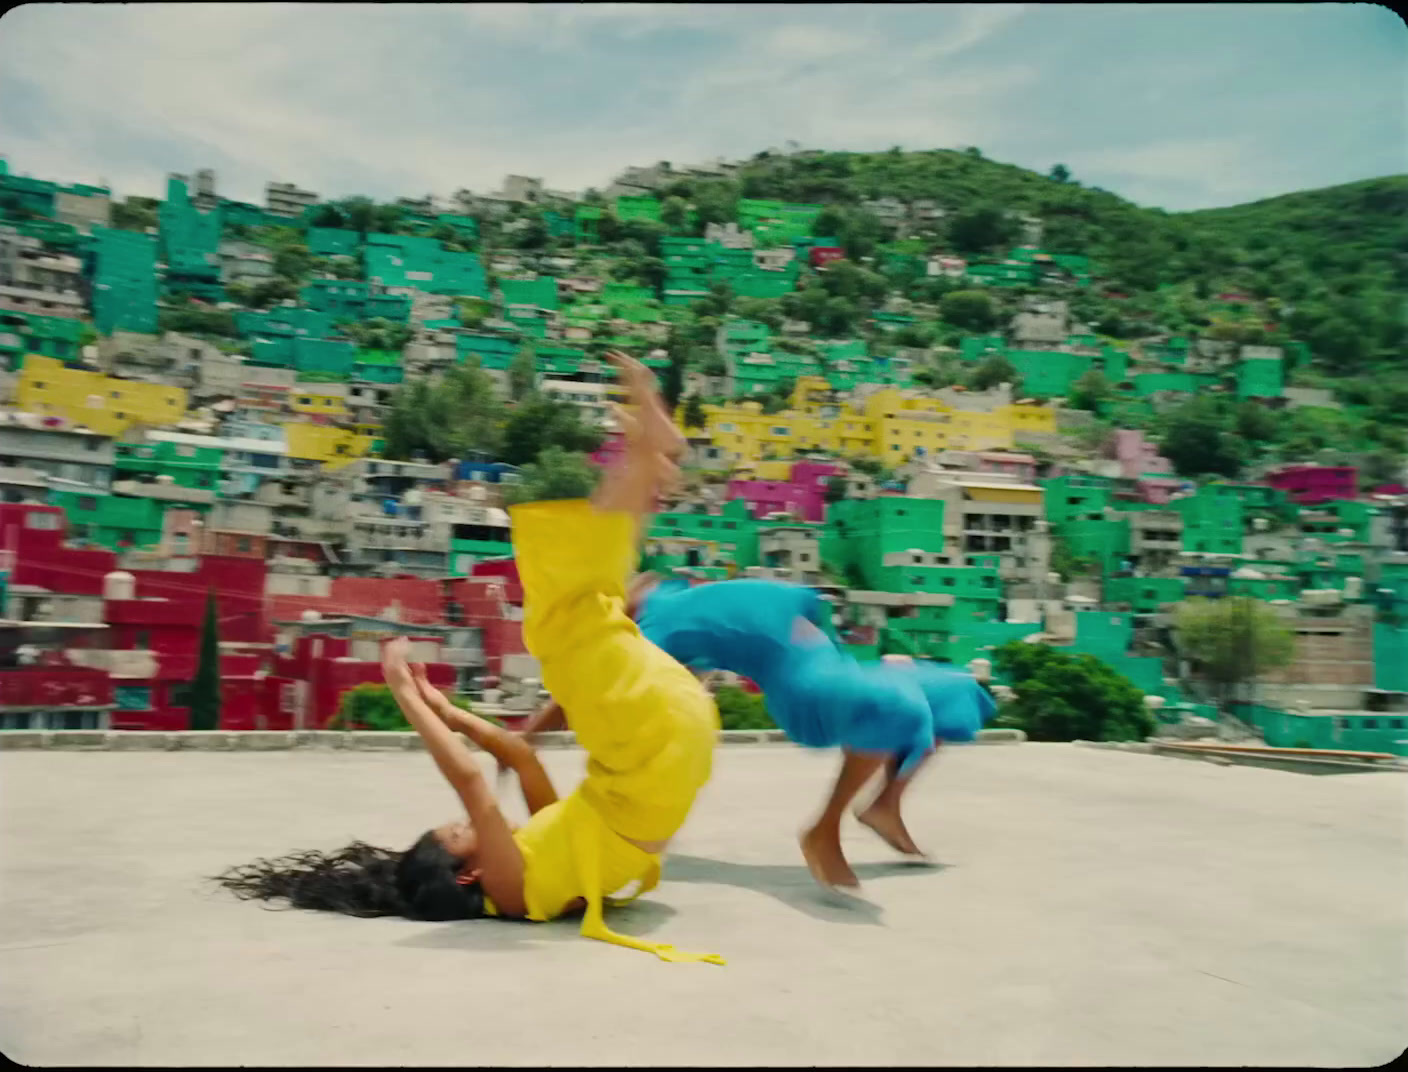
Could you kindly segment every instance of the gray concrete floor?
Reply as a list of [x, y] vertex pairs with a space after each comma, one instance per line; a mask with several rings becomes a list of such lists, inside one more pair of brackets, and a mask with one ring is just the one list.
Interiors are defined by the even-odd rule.
[[[901, 865], [869, 832], [852, 823], [847, 843], [868, 899], [846, 903], [817, 892], [796, 852], [795, 835], [827, 787], [835, 757], [782, 745], [728, 746], [654, 893], [611, 917], [618, 929], [728, 956], [728, 967], [676, 964], [577, 937], [577, 922], [431, 924], [266, 911], [202, 884], [201, 877], [260, 856], [360, 839], [400, 849], [425, 827], [455, 816], [457, 804], [424, 754], [0, 752], [0, 1050], [27, 1065], [555, 1065], [1381, 1065], [1408, 1043], [1408, 776], [1391, 773], [1320, 777], [1033, 743], [953, 750], [922, 775], [909, 804], [913, 831], [943, 865], [930, 871]], [[545, 754], [560, 789], [581, 777], [581, 752]]]

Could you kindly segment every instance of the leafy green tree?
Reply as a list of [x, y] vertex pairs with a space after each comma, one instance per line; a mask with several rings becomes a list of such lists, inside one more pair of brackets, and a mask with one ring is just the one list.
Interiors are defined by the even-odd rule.
[[1169, 414], [1160, 446], [1161, 453], [1172, 462], [1179, 475], [1194, 476], [1209, 474], [1231, 477], [1238, 475], [1246, 458], [1246, 447], [1229, 428], [1229, 421], [1216, 402], [1209, 398], [1195, 398]]
[[525, 342], [519, 349], [508, 371], [510, 396], [515, 402], [520, 401], [537, 387], [537, 368], [536, 351], [533, 342]]
[[1235, 597], [1218, 600], [1193, 599], [1177, 606], [1174, 618], [1174, 633], [1179, 654], [1192, 664], [1194, 676], [1203, 681], [1220, 709], [1226, 714], [1234, 702], [1247, 699], [1246, 689], [1265, 672], [1287, 665], [1294, 656], [1294, 637], [1291, 631], [1268, 605], [1249, 597]]
[[315, 227], [341, 229], [345, 227], [347, 222], [342, 212], [335, 204], [328, 203], [317, 206], [309, 217], [309, 225]]
[[1012, 245], [1018, 235], [1018, 225], [999, 208], [993, 205], [978, 205], [956, 215], [949, 226], [949, 239], [958, 251], [968, 254], [981, 254]]
[[1098, 563], [1093, 559], [1073, 554], [1067, 542], [1059, 537], [1052, 540], [1049, 564], [1051, 571], [1057, 573], [1063, 581], [1069, 581], [1077, 577], [1087, 577], [1095, 574], [1098, 570]]
[[478, 328], [492, 313], [492, 307], [487, 300], [480, 298], [471, 297], [456, 299], [456, 310], [461, 323], [465, 326], [471, 328]]
[[683, 199], [677, 196], [670, 196], [665, 199], [661, 206], [661, 220], [671, 231], [679, 231], [683, 229], [687, 219], [688, 205]]
[[216, 596], [213, 589], [209, 588], [196, 672], [190, 688], [189, 727], [195, 731], [208, 731], [218, 729], [222, 705], [220, 682], [219, 625]]
[[1105, 405], [1114, 395], [1114, 390], [1102, 371], [1092, 367], [1074, 382], [1068, 400], [1071, 408], [1096, 413], [1102, 412]]
[[764, 698], [759, 694], [750, 693], [735, 686], [722, 686], [715, 692], [715, 699], [720, 718], [721, 728], [727, 730], [769, 730], [777, 728], [767, 711]]
[[534, 459], [521, 467], [519, 483], [503, 485], [504, 502], [509, 505], [536, 501], [585, 498], [590, 496], [600, 475], [584, 453], [566, 450], [556, 445], [548, 445]]
[[691, 394], [684, 399], [684, 407], [682, 417], [685, 429], [704, 429], [707, 424], [707, 417], [700, 399], [695, 395]]
[[945, 322], [967, 331], [986, 332], [998, 323], [998, 310], [991, 296], [982, 290], [960, 290], [947, 293], [940, 302], [940, 314]]
[[1144, 703], [1143, 694], [1131, 681], [1092, 655], [1071, 655], [1040, 644], [1012, 641], [994, 651], [996, 669], [1009, 680], [1015, 696], [1001, 711], [1003, 723], [1023, 730], [1032, 741], [1138, 741], [1150, 736], [1154, 729], [1154, 720]]
[[569, 403], [558, 401], [535, 391], [514, 405], [504, 426], [501, 460], [513, 465], [523, 466], [532, 463], [548, 448], [557, 447], [569, 453], [592, 452], [600, 446], [602, 437], [599, 431], [583, 424], [576, 408]]
[[1011, 384], [1015, 390], [1020, 381], [1020, 376], [1015, 366], [1006, 358], [1000, 355], [994, 355], [987, 358], [974, 370], [969, 379], [969, 386], [977, 390], [988, 390], [1005, 383]]
[[128, 197], [123, 202], [113, 201], [110, 210], [110, 218], [113, 229], [118, 229], [144, 232], [149, 228], [159, 227], [158, 202], [153, 199], [134, 197]]
[[839, 475], [833, 475], [827, 479], [824, 495], [825, 501], [828, 505], [845, 500], [847, 493], [847, 482], [845, 478]]
[[389, 688], [384, 685], [368, 683], [349, 688], [340, 695], [338, 710], [328, 722], [328, 728], [334, 730], [347, 730], [393, 732], [409, 731], [413, 728], [406, 719]]
[[391, 459], [407, 459], [422, 453], [435, 463], [463, 457], [472, 452], [496, 453], [502, 442], [502, 407], [495, 395], [492, 381], [477, 364], [467, 364], [447, 370], [440, 379], [419, 378], [404, 384], [392, 396], [388, 413], [383, 423], [384, 456]]
[[1065, 183], [1070, 181], [1070, 173], [1064, 164], [1058, 163], [1051, 168], [1049, 175], [1050, 178], [1059, 183]]
[[[328, 722], [328, 729], [366, 731], [407, 732], [413, 729], [405, 718], [390, 689], [385, 685], [366, 683], [345, 691], [340, 695], [338, 710]], [[499, 719], [480, 711], [475, 713], [491, 722], [502, 725]], [[454, 699], [457, 704], [468, 707], [468, 703], [463, 697]]]

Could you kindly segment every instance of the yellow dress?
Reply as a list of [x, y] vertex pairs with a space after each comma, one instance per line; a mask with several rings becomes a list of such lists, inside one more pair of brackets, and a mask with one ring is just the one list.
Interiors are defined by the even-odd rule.
[[624, 610], [626, 580], [636, 560], [636, 525], [628, 513], [601, 513], [585, 500], [528, 503], [511, 509], [513, 545], [525, 598], [524, 643], [541, 664], [543, 684], [566, 713], [568, 724], [588, 754], [587, 777], [570, 796], [540, 811], [514, 834], [525, 861], [524, 885], [528, 919], [542, 921], [556, 917], [577, 897], [588, 902], [581, 931], [585, 936], [649, 952], [671, 961], [696, 960], [725, 963], [719, 955], [686, 953], [610, 931], [602, 920], [603, 899], [633, 882], [640, 882], [636, 897], [659, 882], [660, 857], [626, 841], [666, 841], [678, 831], [710, 773], [720, 720], [712, 698], [689, 671], [646, 640]]

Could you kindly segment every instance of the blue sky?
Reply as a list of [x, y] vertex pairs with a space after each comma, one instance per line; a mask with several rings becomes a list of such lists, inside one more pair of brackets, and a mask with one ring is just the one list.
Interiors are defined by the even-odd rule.
[[15, 172], [70, 181], [107, 181], [120, 194], [160, 195], [166, 172], [215, 167], [226, 196], [259, 200], [266, 179], [290, 180], [330, 198], [361, 192], [378, 197], [497, 189], [505, 173], [541, 176], [552, 189], [604, 186], [624, 165], [742, 157], [792, 140], [811, 148], [866, 150], [980, 147], [988, 157], [1044, 171], [1062, 161], [1078, 180], [1173, 211], [1233, 204], [1307, 188], [1408, 171], [1408, 26], [1388, 8], [1369, 4], [1047, 5], [331, 4], [30, 4], [0, 18], [0, 151]]

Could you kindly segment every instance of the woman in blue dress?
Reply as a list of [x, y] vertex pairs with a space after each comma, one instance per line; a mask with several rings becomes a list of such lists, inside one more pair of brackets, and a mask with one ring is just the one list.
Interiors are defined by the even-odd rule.
[[[771, 716], [792, 741], [812, 748], [842, 748], [843, 766], [820, 817], [801, 836], [801, 849], [813, 876], [825, 886], [855, 887], [859, 884], [841, 849], [840, 826], [847, 806], [882, 767], [885, 775], [880, 793], [856, 816], [902, 854], [922, 856], [903, 823], [900, 806], [904, 790], [941, 741], [971, 741], [996, 708], [992, 697], [967, 672], [926, 662], [861, 662], [843, 651], [830, 634], [829, 607], [813, 589], [782, 582], [747, 579], [693, 585], [648, 574], [636, 578], [628, 605], [644, 636], [678, 661], [697, 671], [724, 670], [749, 678], [761, 689]], [[558, 721], [551, 706], [526, 729], [529, 734]]]

